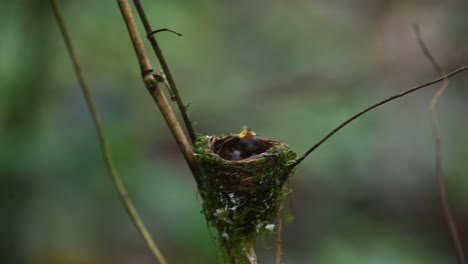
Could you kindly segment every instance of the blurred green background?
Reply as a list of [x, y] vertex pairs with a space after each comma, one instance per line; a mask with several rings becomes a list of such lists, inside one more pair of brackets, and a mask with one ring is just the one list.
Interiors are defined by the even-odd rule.
[[[164, 32], [158, 36], [185, 102], [192, 104], [189, 109], [198, 132], [208, 134], [239, 132], [242, 125], [248, 125], [260, 135], [288, 142], [301, 154], [344, 119], [366, 106], [392, 94], [437, 77], [418, 46], [411, 25], [419, 24], [428, 47], [446, 72], [468, 63], [468, 3], [462, 0], [440, 1], [375, 1], [371, 0], [329, 1], [322, 0], [196, 1], [142, 1], [153, 27], [168, 27], [183, 33], [183, 38]], [[24, 0], [0, 2], [0, 262], [44, 264], [133, 263], [152, 263], [151, 257], [128, 217], [106, 172], [92, 123], [47, 1]], [[384, 106], [354, 122], [314, 152], [299, 168], [291, 183], [293, 190], [286, 209], [296, 220], [284, 227], [284, 263], [361, 263], [455, 263], [455, 256], [441, 212], [434, 172], [434, 146], [427, 107], [438, 86], [429, 88]], [[205, 222], [195, 184], [157, 108], [143, 86], [133, 50], [116, 1], [62, 1], [66, 21], [87, 79], [97, 102], [116, 164], [139, 211], [170, 263], [216, 263], [216, 242]], [[468, 89], [467, 73], [454, 77], [438, 106], [443, 140], [443, 158], [450, 198], [463, 242], [468, 243], [468, 147]], [[259, 253], [262, 263], [273, 263], [273, 241], [259, 241]]]

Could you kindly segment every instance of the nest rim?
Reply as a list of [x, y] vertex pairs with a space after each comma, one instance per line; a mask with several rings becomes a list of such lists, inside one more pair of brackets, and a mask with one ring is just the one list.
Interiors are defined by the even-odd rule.
[[239, 135], [237, 134], [232, 134], [228, 135], [211, 135], [207, 136], [207, 150], [210, 150], [204, 154], [207, 155], [218, 162], [221, 162], [229, 164], [256, 163], [266, 156], [260, 156], [265, 153], [270, 153], [277, 147], [282, 146], [286, 146], [285, 144], [279, 141], [265, 138], [263, 137], [257, 137], [259, 144], [259, 150], [256, 154], [250, 157], [238, 160], [233, 160], [229, 159], [228, 153], [232, 152], [234, 149], [238, 149]]

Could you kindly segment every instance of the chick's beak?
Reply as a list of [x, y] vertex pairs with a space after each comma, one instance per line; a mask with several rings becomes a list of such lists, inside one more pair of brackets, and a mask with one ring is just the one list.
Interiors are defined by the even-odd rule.
[[244, 127], [242, 131], [239, 135], [239, 137], [240, 139], [253, 137], [256, 136], [256, 133], [250, 130], [250, 128]]

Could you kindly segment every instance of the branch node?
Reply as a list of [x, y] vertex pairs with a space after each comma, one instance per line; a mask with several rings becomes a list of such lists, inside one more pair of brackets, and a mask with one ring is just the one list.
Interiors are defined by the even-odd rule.
[[162, 70], [155, 74], [154, 75], [155, 77], [158, 82], [164, 83], [165, 86], [170, 96], [172, 102], [177, 100], [177, 98], [173, 91], [171, 87], [163, 70]]
[[142, 73], [142, 77], [144, 77], [152, 73], [153, 71], [153, 69], [144, 69], [143, 71], [142, 69], [141, 75]]
[[153, 76], [158, 82], [164, 82], [165, 79], [161, 73], [161, 70], [160, 72], [154, 73]]

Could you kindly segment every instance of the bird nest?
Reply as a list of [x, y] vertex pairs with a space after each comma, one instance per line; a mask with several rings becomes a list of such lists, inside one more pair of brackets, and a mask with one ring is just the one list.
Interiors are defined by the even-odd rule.
[[289, 190], [284, 188], [286, 180], [294, 173], [291, 165], [296, 156], [289, 146], [281, 142], [258, 137], [258, 150], [250, 156], [240, 160], [231, 160], [232, 153], [239, 149], [239, 138], [236, 134], [227, 136], [198, 136], [195, 145], [195, 157], [198, 164], [199, 176], [199, 191], [203, 201], [203, 212], [209, 223], [217, 229], [225, 258], [226, 262], [233, 263], [250, 263], [242, 259], [248, 249], [248, 245], [252, 246], [258, 236], [266, 232], [272, 232], [275, 228], [275, 221], [283, 199]]

